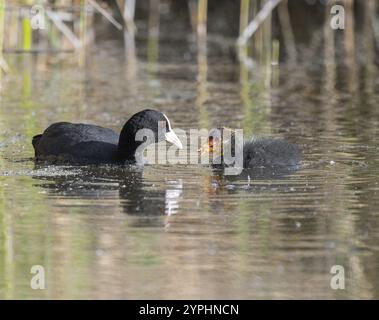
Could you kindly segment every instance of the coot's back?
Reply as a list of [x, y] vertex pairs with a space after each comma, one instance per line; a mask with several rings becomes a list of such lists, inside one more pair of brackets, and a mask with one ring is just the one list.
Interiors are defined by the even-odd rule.
[[33, 137], [32, 143], [35, 151], [35, 156], [37, 161], [42, 161], [47, 160], [54, 163], [87, 164], [110, 163], [117, 160], [117, 148], [119, 135], [110, 129], [98, 126], [85, 124], [76, 124], [65, 122], [59, 122], [51, 125], [41, 134]]
[[295, 167], [299, 165], [300, 159], [300, 153], [297, 146], [282, 139], [262, 138], [254, 138], [249, 142], [244, 144], [244, 167], [264, 167], [268, 168], [289, 167]]

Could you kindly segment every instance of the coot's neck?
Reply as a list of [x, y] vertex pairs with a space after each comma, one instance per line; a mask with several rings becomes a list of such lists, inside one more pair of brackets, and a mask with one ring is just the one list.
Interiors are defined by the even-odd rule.
[[136, 129], [135, 131], [134, 126], [130, 125], [129, 120], [124, 126], [121, 131], [119, 138], [117, 156], [119, 161], [124, 162], [126, 161], [131, 162], [138, 162], [138, 155], [136, 155], [136, 151], [139, 146], [144, 142], [142, 141], [135, 141]]

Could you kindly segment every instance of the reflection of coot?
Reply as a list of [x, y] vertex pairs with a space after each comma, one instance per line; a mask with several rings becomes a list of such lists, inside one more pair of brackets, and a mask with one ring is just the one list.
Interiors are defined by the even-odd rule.
[[135, 172], [131, 176], [123, 176], [120, 182], [119, 192], [119, 196], [122, 201], [121, 205], [125, 213], [135, 215], [153, 216], [154, 215], [165, 215], [165, 190], [148, 190], [148, 186], [144, 186], [142, 175], [142, 172]]
[[[230, 181], [241, 180], [251, 181], [256, 180], [266, 180], [285, 179], [289, 175], [295, 173], [296, 169], [291, 167], [287, 168], [283, 167], [284, 168], [268, 168], [263, 167], [259, 168], [244, 168], [239, 175], [225, 175], [225, 179]], [[220, 166], [214, 166], [213, 171], [214, 175], [224, 175], [224, 169]]]
[[176, 181], [166, 182], [163, 188], [156, 190], [149, 190], [150, 186], [145, 184], [142, 175], [142, 171], [132, 173], [132, 180], [130, 175], [126, 176], [124, 175], [120, 181], [119, 196], [122, 202], [123, 211], [128, 214], [141, 215], [145, 216], [168, 215], [176, 214], [178, 207], [178, 201], [181, 197], [182, 191], [182, 184], [180, 180]]
[[161, 189], [157, 190], [149, 190], [149, 185], [144, 182], [142, 169], [137, 167], [103, 166], [97, 167], [81, 167], [79, 175], [41, 176], [36, 176], [33, 178], [47, 182], [37, 184], [36, 186], [48, 189], [50, 194], [56, 194], [60, 196], [87, 199], [111, 198], [118, 197], [121, 201], [121, 206], [124, 212], [129, 215], [137, 215], [141, 217], [158, 216], [166, 214], [170, 214], [173, 205], [171, 188], [166, 185]]
[[280, 190], [284, 191], [290, 189], [290, 186], [285, 182], [293, 171], [279, 171], [265, 170], [245, 169], [238, 175], [225, 175], [223, 170], [219, 168], [213, 169], [212, 182], [213, 189], [216, 191], [225, 190], [232, 192], [242, 189], [254, 191], [276, 191]]

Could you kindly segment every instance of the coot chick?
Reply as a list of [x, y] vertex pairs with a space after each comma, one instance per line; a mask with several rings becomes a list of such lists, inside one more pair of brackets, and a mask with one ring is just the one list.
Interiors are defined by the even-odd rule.
[[[300, 153], [297, 146], [282, 139], [264, 138], [253, 138], [249, 141], [241, 140], [243, 163], [243, 168], [263, 168], [272, 170], [283, 169], [297, 169], [300, 162]], [[225, 127], [221, 127], [210, 131], [207, 143], [198, 150], [203, 154], [205, 153], [213, 157], [212, 165], [216, 167], [226, 166], [231, 162], [225, 161], [225, 156], [236, 157], [236, 150], [235, 146], [238, 140], [236, 140], [236, 131]]]
[[[78, 165], [105, 164], [115, 164], [134, 163], [139, 161], [140, 154], [135, 154], [141, 144], [156, 143], [165, 140], [175, 145], [181, 149], [182, 145], [179, 139], [172, 129], [169, 121], [164, 113], [154, 110], [146, 109], [135, 114], [126, 122], [121, 131], [120, 135], [110, 129], [94, 125], [84, 124], [76, 124], [65, 122], [60, 122], [52, 124], [41, 134], [34, 136], [32, 142], [35, 152], [35, 158], [37, 162], [60, 163]], [[137, 141], [136, 134], [140, 129], [149, 129], [154, 135], [151, 140]]]

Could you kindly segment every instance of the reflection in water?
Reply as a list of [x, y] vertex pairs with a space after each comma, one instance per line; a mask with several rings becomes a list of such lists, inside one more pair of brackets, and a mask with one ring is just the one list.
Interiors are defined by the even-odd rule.
[[170, 181], [169, 185], [170, 184], [171, 188], [166, 190], [165, 195], [165, 214], [169, 216], [173, 215], [178, 213], [179, 205], [179, 201], [182, 195], [183, 183], [181, 179], [177, 180], [179, 181]]
[[[272, 181], [279, 180], [283, 183], [300, 168], [281, 168], [277, 169], [261, 168], [249, 168], [243, 169], [239, 175], [225, 175], [223, 169], [218, 168], [214, 168], [212, 178], [221, 186], [225, 184], [234, 189], [234, 182], [243, 183], [243, 189], [255, 188], [255, 181], [263, 181], [261, 180]], [[278, 187], [275, 185], [275, 189]]]
[[[165, 215], [169, 216], [177, 213], [182, 192], [183, 186], [181, 179], [168, 181], [157, 190], [151, 189], [151, 186], [147, 185], [143, 175], [143, 168], [139, 167], [103, 166], [105, 167], [82, 167], [78, 173], [70, 174], [72, 169], [68, 169], [68, 176], [61, 172], [59, 176], [53, 175], [44, 176], [40, 174], [33, 178], [44, 181], [34, 185], [48, 190], [50, 195], [56, 197], [71, 197], [85, 199], [96, 199], [104, 197], [115, 196], [117, 190], [123, 212], [130, 215], [150, 216]], [[43, 172], [43, 167], [37, 167], [37, 172]], [[52, 168], [47, 167], [48, 172]]]

